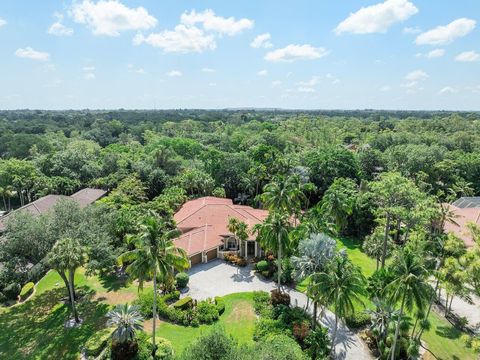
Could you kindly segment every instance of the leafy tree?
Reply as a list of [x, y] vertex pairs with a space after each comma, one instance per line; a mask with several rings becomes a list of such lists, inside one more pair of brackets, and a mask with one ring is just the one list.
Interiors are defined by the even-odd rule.
[[155, 343], [157, 292], [157, 278], [159, 277], [164, 279], [173, 275], [174, 270], [181, 271], [189, 267], [187, 256], [184, 250], [176, 247], [172, 240], [179, 235], [178, 231], [169, 229], [169, 224], [150, 216], [144, 218], [139, 227], [141, 231], [129, 238], [129, 241], [135, 248], [122, 254], [119, 258], [120, 264], [127, 263], [126, 271], [132, 279], [137, 279], [139, 283], [139, 288], [142, 289], [146, 280], [153, 279], [154, 302], [153, 303], [153, 328], [152, 332], [153, 350], [152, 355], [155, 359], [156, 348]]
[[241, 358], [237, 348], [238, 345], [236, 340], [232, 337], [226, 334], [226, 330], [221, 327], [215, 325], [211, 331], [199, 337], [188, 346], [180, 356], [180, 360], [240, 360]]

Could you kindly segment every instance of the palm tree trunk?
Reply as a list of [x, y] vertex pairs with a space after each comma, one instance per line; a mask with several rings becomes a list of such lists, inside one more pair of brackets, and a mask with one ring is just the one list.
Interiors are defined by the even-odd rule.
[[64, 271], [61, 271], [57, 270], [58, 273], [64, 282], [66, 287], [67, 293], [67, 297], [70, 298], [71, 292], [69, 282], [66, 275]]
[[337, 333], [338, 325], [338, 316], [336, 310], [335, 312], [335, 320], [334, 329], [332, 334], [331, 345], [331, 349], [330, 353], [333, 354], [335, 353], [335, 342]]
[[388, 213], [387, 215], [385, 228], [384, 237], [383, 247], [381, 264], [381, 268], [383, 269], [385, 265], [385, 263], [387, 252], [387, 248], [389, 232], [390, 222], [390, 214]]
[[74, 269], [70, 269], [69, 271], [69, 275], [70, 281], [69, 280], [70, 292], [70, 297], [72, 310], [74, 317], [75, 321], [77, 324], [80, 323], [80, 319], [79, 319], [77, 310], [75, 304], [75, 300], [73, 286], [74, 272], [75, 270]]
[[317, 301], [313, 301], [313, 317], [312, 330], [315, 331], [317, 322], [317, 308], [318, 306]]
[[449, 295], [447, 291], [446, 294], [446, 298], [445, 309], [444, 316], [446, 317], [448, 314], [448, 309]]
[[279, 235], [278, 253], [277, 266], [278, 284], [278, 289], [280, 292], [281, 288], [281, 265], [282, 249], [280, 237]]
[[449, 312], [451, 312], [451, 308], [454, 297], [454, 294], [452, 294], [449, 305]]
[[153, 317], [152, 344], [153, 344], [152, 355], [153, 359], [155, 359], [156, 351], [155, 335], [156, 325], [156, 314], [157, 294], [157, 274], [156, 269], [157, 271], [156, 264], [155, 263], [154, 272], [153, 282], [154, 286], [154, 291], [153, 312]]
[[2, 196], [4, 208], [5, 211], [8, 211], [7, 206], [6, 198], [4, 194], [2, 194]]
[[402, 301], [399, 316], [397, 322], [396, 327], [393, 344], [391, 352], [391, 360], [394, 360], [395, 358], [395, 354], [398, 336], [399, 334], [400, 324], [403, 314], [404, 307], [406, 298], [406, 295], [407, 289], [404, 290]]
[[[429, 306], [426, 313], [425, 318], [425, 320], [428, 320], [433, 304], [435, 300], [436, 295], [439, 288], [440, 281], [439, 278], [437, 278], [435, 287], [430, 300]], [[421, 326], [419, 333], [417, 336], [417, 339], [419, 342], [424, 331], [424, 326]]]

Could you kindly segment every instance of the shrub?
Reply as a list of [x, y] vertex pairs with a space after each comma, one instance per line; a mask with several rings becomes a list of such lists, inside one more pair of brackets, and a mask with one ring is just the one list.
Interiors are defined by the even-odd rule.
[[180, 292], [177, 290], [174, 291], [165, 295], [161, 298], [165, 303], [169, 304], [176, 301], [180, 299]]
[[312, 359], [327, 359], [330, 352], [330, 341], [328, 331], [328, 329], [322, 326], [318, 326], [315, 331], [311, 331], [307, 337], [304, 342], [307, 347], [307, 352]]
[[4, 292], [0, 292], [0, 303], [3, 303], [7, 301], [7, 297], [2, 293]]
[[310, 322], [306, 321], [301, 321], [303, 322], [295, 323], [293, 324], [292, 333], [297, 342], [298, 342], [303, 345], [305, 338], [309, 335], [310, 331]]
[[[152, 345], [150, 336], [144, 332], [139, 332], [137, 335], [138, 351], [137, 355], [132, 359], [137, 360], [152, 360]], [[173, 359], [174, 352], [171, 344], [169, 340], [162, 338], [157, 337], [156, 340], [157, 350], [155, 360], [169, 360]]]
[[299, 345], [291, 338], [282, 334], [278, 334], [269, 336], [256, 344], [254, 347], [249, 350], [244, 358], [256, 359], [294, 360], [307, 360], [308, 358], [303, 352]]
[[355, 312], [354, 314], [346, 317], [345, 320], [347, 326], [351, 329], [359, 329], [369, 325], [371, 322], [371, 317], [368, 313], [364, 312]]
[[185, 288], [188, 284], [189, 280], [189, 276], [188, 274], [184, 272], [179, 272], [181, 273], [177, 273], [175, 277], [176, 281], [177, 287], [181, 289]]
[[153, 313], [153, 302], [154, 298], [153, 293], [152, 291], [146, 291], [148, 292], [143, 292], [139, 294], [138, 299], [137, 299], [132, 303], [135, 305], [139, 308], [139, 311], [143, 317], [147, 319], [152, 317]]
[[311, 322], [311, 317], [303, 308], [297, 307], [292, 308], [282, 304], [280, 304], [273, 309], [274, 318], [278, 319], [288, 327], [291, 327], [295, 323], [300, 323], [304, 321]]
[[270, 279], [272, 275], [270, 271], [266, 270], [268, 271], [263, 271], [261, 272], [262, 276], [263, 276], [268, 279], [269, 277]]
[[270, 266], [269, 265], [267, 261], [263, 260], [261, 261], [259, 261], [256, 265], [256, 269], [261, 272], [268, 271]]
[[282, 305], [289, 306], [290, 304], [290, 295], [287, 293], [282, 292], [277, 289], [275, 289], [271, 291], [271, 302], [273, 306]]
[[188, 346], [180, 357], [181, 360], [204, 360], [208, 359], [223, 360], [234, 360], [238, 359], [237, 342], [232, 336], [227, 335], [225, 329], [216, 325], [210, 332], [199, 337]]
[[180, 299], [173, 304], [173, 307], [176, 309], [186, 309], [192, 307], [193, 303], [193, 299], [191, 297], [187, 296], [181, 299]]
[[283, 334], [289, 334], [289, 330], [285, 328], [284, 324], [279, 320], [272, 319], [268, 318], [260, 318], [255, 323], [253, 339], [256, 341], [263, 339], [268, 336], [278, 334], [276, 335]]
[[7, 300], [16, 300], [19, 294], [20, 294], [21, 288], [20, 284], [16, 283], [12, 283], [10, 284], [4, 288], [3, 293]]
[[112, 328], [106, 328], [96, 332], [89, 337], [84, 346], [86, 354], [89, 356], [95, 357], [99, 355], [102, 350], [106, 347], [108, 341], [111, 337], [112, 333], [114, 329]]
[[215, 298], [215, 302], [216, 306], [219, 316], [223, 314], [225, 310], [225, 302], [223, 298], [218, 296], [216, 297]]
[[256, 313], [260, 316], [267, 317], [271, 317], [271, 313], [270, 294], [264, 291], [254, 291], [253, 293], [254, 309]]
[[219, 319], [219, 313], [215, 304], [208, 299], [198, 303], [196, 309], [199, 322], [202, 323], [210, 324]]
[[33, 292], [34, 288], [34, 283], [32, 282], [27, 282], [22, 288], [19, 295], [20, 296], [20, 300], [23, 301], [29, 297]]

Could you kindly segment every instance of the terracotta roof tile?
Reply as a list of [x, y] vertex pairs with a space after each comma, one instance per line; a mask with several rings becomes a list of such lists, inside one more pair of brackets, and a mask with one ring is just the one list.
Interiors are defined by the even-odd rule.
[[444, 228], [447, 233], [453, 233], [461, 239], [462, 239], [467, 247], [470, 247], [474, 245], [474, 241], [470, 232], [467, 226], [468, 223], [472, 223], [480, 226], [480, 208], [459, 208], [454, 205], [448, 204], [443, 204], [449, 207], [450, 211], [451, 211], [455, 214], [454, 222], [446, 222]]

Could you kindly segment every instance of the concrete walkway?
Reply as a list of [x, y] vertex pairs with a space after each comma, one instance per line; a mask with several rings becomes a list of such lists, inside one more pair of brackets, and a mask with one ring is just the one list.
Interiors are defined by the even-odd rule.
[[[215, 260], [205, 264], [195, 265], [189, 272], [190, 277], [189, 288], [183, 296], [187, 295], [197, 299], [203, 299], [216, 296], [222, 296], [233, 293], [244, 292], [248, 292], [261, 290], [269, 292], [277, 286], [271, 281], [267, 281], [256, 275], [249, 266], [241, 268], [228, 264], [221, 260]], [[344, 325], [340, 323], [337, 331], [336, 350], [337, 359], [365, 360], [373, 359], [368, 348], [359, 337]], [[301, 307], [306, 307], [307, 301], [306, 295], [291, 288], [284, 288], [284, 290], [290, 294], [292, 304]], [[327, 311], [324, 317], [318, 321], [330, 329], [333, 329], [334, 319], [334, 314]], [[312, 313], [312, 308], [311, 304], [307, 310]]]
[[[477, 326], [480, 327], [480, 298], [475, 295], [471, 295], [472, 304], [466, 301], [457, 296], [453, 298], [452, 305], [452, 312], [460, 317], [465, 317], [468, 321], [468, 325], [471, 329], [475, 329]], [[447, 306], [446, 305], [445, 291], [442, 290], [440, 300], [443, 306]]]

